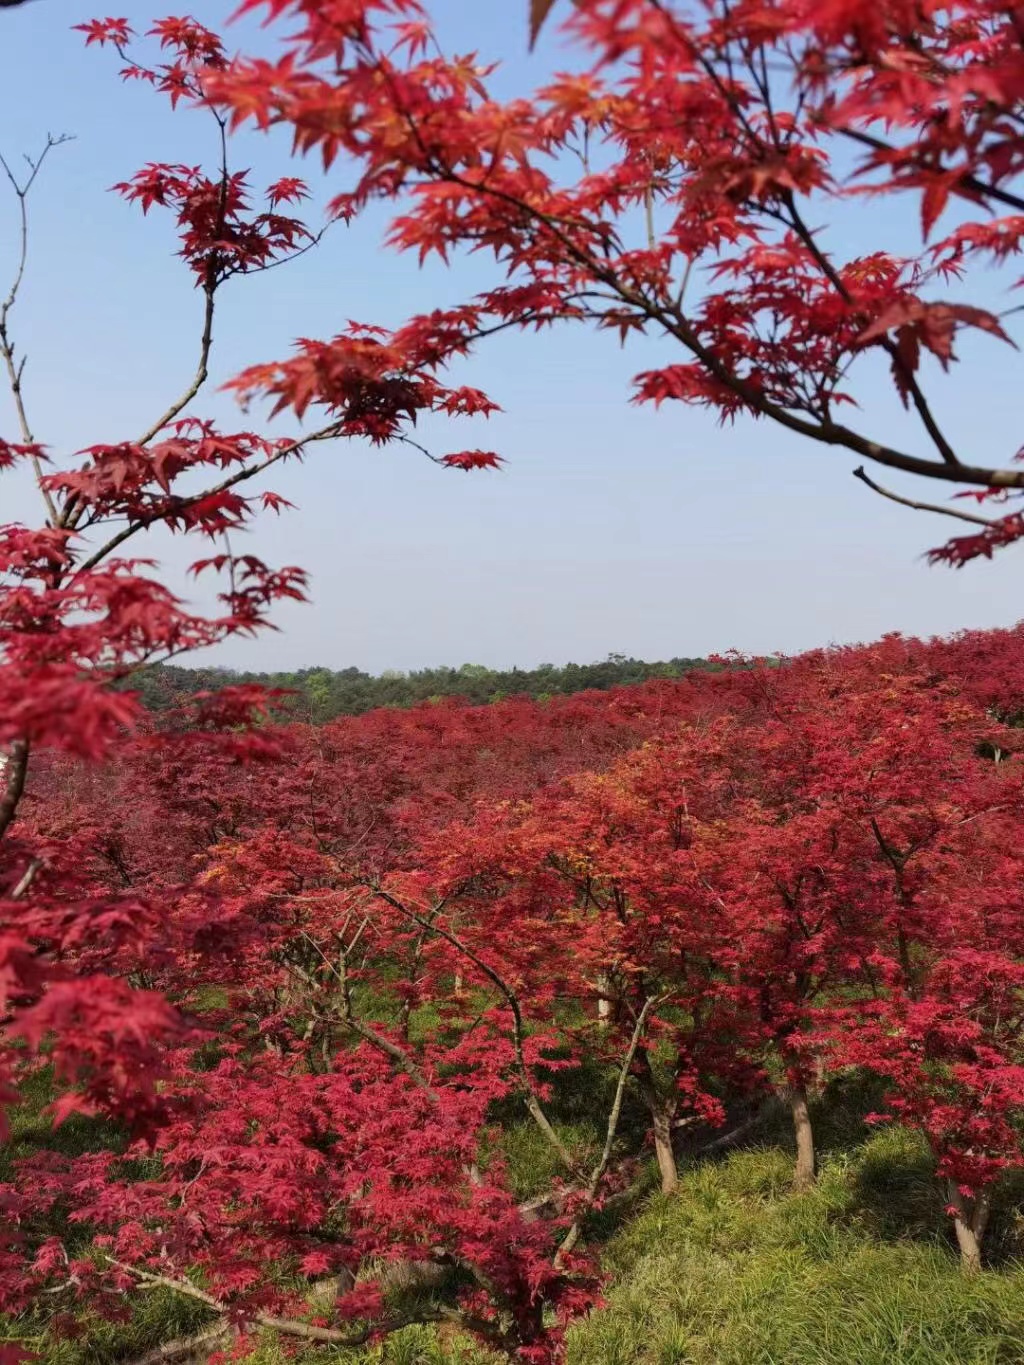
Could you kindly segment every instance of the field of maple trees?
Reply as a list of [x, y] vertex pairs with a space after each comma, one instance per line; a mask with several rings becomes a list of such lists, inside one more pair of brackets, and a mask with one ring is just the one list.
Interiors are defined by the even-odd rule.
[[[711, 1183], [716, 1159], [772, 1125], [783, 1162], [767, 1182], [790, 1211], [786, 1247], [828, 1260], [849, 1207], [829, 1204], [841, 1180], [819, 1142], [841, 1094], [849, 1122], [918, 1142], [939, 1255], [963, 1271], [943, 1295], [975, 1321], [1018, 1256], [1024, 1128], [1024, 751], [1024, 629], [967, 633], [927, 643], [900, 637], [781, 660], [725, 658], [719, 668], [612, 690], [475, 707], [451, 700], [315, 724], [282, 721], [276, 693], [249, 683], [204, 691], [148, 715], [131, 683], [145, 669], [271, 625], [275, 605], [307, 595], [306, 574], [235, 550], [232, 535], [288, 507], [264, 477], [330, 443], [405, 444], [446, 470], [487, 473], [502, 461], [491, 449], [430, 450], [415, 433], [417, 416], [481, 420], [497, 403], [456, 375], [491, 333], [551, 325], [658, 335], [674, 358], [636, 377], [635, 400], [709, 406], [725, 420], [762, 420], [859, 461], [855, 475], [875, 493], [967, 525], [931, 554], [945, 568], [992, 556], [1024, 536], [1024, 465], [951, 438], [955, 349], [1011, 344], [1016, 307], [999, 305], [1024, 233], [1024, 202], [1013, 191], [1024, 151], [1024, 12], [1006, 0], [881, 0], [867, 8], [841, 0], [579, 0], [563, 8], [576, 64], [527, 100], [491, 96], [487, 58], [444, 53], [418, 0], [242, 0], [281, 36], [279, 58], [236, 56], [197, 19], [163, 18], [142, 34], [116, 16], [79, 24], [88, 56], [210, 123], [211, 165], [150, 163], [114, 187], [131, 207], [173, 216], [198, 319], [194, 376], [143, 431], [62, 454], [44, 440], [18, 327], [29, 270], [34, 189], [61, 140], [0, 164], [14, 227], [11, 281], [0, 294], [0, 356], [8, 383], [0, 471], [36, 496], [39, 519], [0, 525], [0, 1101], [6, 1114], [0, 1170], [0, 1361], [244, 1359], [253, 1349], [355, 1360], [439, 1359], [649, 1361], [640, 1324], [627, 1353], [579, 1335], [616, 1293], [602, 1239], [641, 1193], [654, 1239], [704, 1228], [706, 1259], [776, 1226], [749, 1160], [730, 1213]], [[328, 222], [392, 205], [391, 247], [452, 262], [485, 249], [497, 262], [491, 289], [391, 329], [356, 323], [229, 381], [251, 425], [227, 432], [201, 414], [224, 287], [313, 250], [324, 226], [298, 217], [311, 192], [297, 173], [260, 186], [231, 157], [240, 124], [290, 133], [297, 171], [314, 158], [331, 182]], [[865, 195], [909, 202], [921, 221], [919, 254], [835, 252], [820, 221]], [[906, 1365], [1024, 1360], [1020, 1307], [990, 1351], [892, 1329]], [[196, 545], [192, 574], [218, 586], [207, 612], [181, 601], [146, 547], [153, 530]], [[884, 373], [904, 414], [888, 440], [857, 400], [861, 373]], [[744, 1361], [692, 1346], [715, 1314], [697, 1315], [658, 1360]], [[956, 492], [929, 503], [878, 484], [867, 463]], [[139, 1318], [151, 1303], [173, 1304], [163, 1328], [132, 1358]], [[797, 1353], [794, 1343], [759, 1360], [872, 1365], [864, 1356]], [[536, 35], [562, 6], [533, 0], [522, 20]], [[891, 1201], [889, 1234], [912, 1240], [915, 1226]], [[292, 422], [292, 436], [265, 435], [272, 416]]]
[[[416, 1322], [452, 1322], [506, 1359], [558, 1360], [567, 1324], [601, 1300], [602, 1267], [588, 1227], [655, 1163], [662, 1193], [674, 1194], [685, 1162], [783, 1106], [792, 1119], [791, 1181], [798, 1192], [816, 1181], [813, 1102], [854, 1074], [881, 1083], [868, 1125], [897, 1123], [923, 1134], [934, 1160], [934, 1198], [969, 1274], [981, 1269], [992, 1208], [1006, 1221], [1005, 1176], [1024, 1165], [1023, 913], [1024, 730], [1024, 629], [923, 644], [893, 636], [872, 647], [831, 651], [537, 703], [524, 697], [480, 708], [450, 701], [329, 722], [241, 729], [192, 713], [162, 716], [113, 743], [99, 764], [50, 753], [38, 759], [9, 840], [37, 895], [34, 935], [49, 954], [20, 961], [18, 1035], [41, 1055], [10, 1050], [11, 1082], [54, 1097], [55, 1114], [102, 1113], [67, 1151], [44, 1135], [15, 1144], [3, 1197], [19, 1228], [5, 1250], [3, 1288], [8, 1311], [45, 1315], [59, 1339], [82, 1310], [123, 1315], [149, 1285], [201, 1301], [223, 1322], [329, 1344], [371, 1341]], [[524, 1199], [504, 1143], [532, 1131], [543, 1181]], [[430, 1291], [396, 1309], [387, 1276], [398, 1263]], [[328, 1284], [331, 1297], [310, 1313], [310, 1289]]]

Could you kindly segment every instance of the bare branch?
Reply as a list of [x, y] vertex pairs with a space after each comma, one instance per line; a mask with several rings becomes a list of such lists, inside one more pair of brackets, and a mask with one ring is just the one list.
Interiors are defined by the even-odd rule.
[[304, 245], [285, 255], [269, 261], [249, 267], [244, 271], [245, 276], [249, 277], [272, 270], [291, 263], [303, 256], [318, 246], [330, 228], [336, 220], [332, 219], [316, 233], [310, 236]]
[[[432, 1306], [416, 1313], [375, 1323], [361, 1331], [353, 1333], [262, 1313], [253, 1313], [251, 1320], [261, 1326], [307, 1340], [353, 1347], [363, 1345], [376, 1335], [397, 1331], [406, 1326], [437, 1321], [452, 1321], [460, 1324], [465, 1320], [458, 1310]], [[138, 1280], [144, 1288], [165, 1288], [202, 1302], [220, 1315], [226, 1316], [230, 1310], [223, 1302], [187, 1281], [158, 1274], [106, 1257], [109, 1263]]]
[[[47, 156], [55, 148], [70, 140], [67, 135], [48, 135], [44, 148], [35, 161], [25, 158], [30, 169], [27, 178], [19, 180], [1, 154], [0, 165], [16, 196], [20, 220], [18, 258], [12, 283], [0, 307], [0, 355], [3, 359], [23, 441], [27, 445], [33, 444], [35, 439], [28, 418], [22, 386], [25, 358], [16, 361], [14, 344], [10, 331], [10, 314], [16, 303], [25, 274], [28, 257], [29, 231], [27, 202], [29, 194]], [[43, 497], [51, 525], [57, 525], [57, 510], [49, 491], [42, 486], [42, 469], [38, 457], [32, 455], [32, 464], [37, 484]]]
[[555, 1254], [554, 1265], [556, 1269], [560, 1268], [579, 1240], [583, 1221], [592, 1206], [609, 1163], [620, 1118], [626, 1083], [650, 1012], [664, 997], [650, 997], [645, 1002], [637, 1018], [628, 1049], [621, 1066], [613, 1102], [608, 1118], [605, 1143], [598, 1161], [592, 1171], [586, 1190], [586, 1199]]
[[[524, 1104], [542, 1133], [567, 1168], [574, 1170], [576, 1165], [571, 1154], [547, 1118], [526, 1064], [523, 1048], [524, 1032], [522, 1011], [517, 995], [501, 974], [483, 960], [461, 939], [443, 926], [417, 913], [375, 883], [365, 883], [374, 895], [411, 920], [441, 937], [474, 964], [497, 988], [507, 1003], [513, 1019], [513, 1044], [517, 1071], [522, 1089]], [[440, 907], [435, 907], [435, 917]]]
[[997, 519], [992, 519], [958, 509], [941, 505], [922, 502], [906, 498], [882, 487], [869, 477], [862, 466], [853, 471], [854, 476], [878, 494], [894, 502], [915, 510], [925, 511], [952, 517], [973, 524], [990, 527], [998, 524]]

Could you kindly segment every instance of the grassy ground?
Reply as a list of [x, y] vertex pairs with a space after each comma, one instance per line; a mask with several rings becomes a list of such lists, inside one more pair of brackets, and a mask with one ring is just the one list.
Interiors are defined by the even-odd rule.
[[[896, 1130], [878, 1133], [852, 1150], [827, 1154], [817, 1189], [806, 1195], [790, 1193], [791, 1155], [783, 1146], [765, 1146], [696, 1164], [685, 1174], [677, 1197], [650, 1196], [642, 1209], [605, 1246], [605, 1263], [612, 1276], [607, 1305], [571, 1329], [567, 1365], [1024, 1365], [1024, 1266], [1008, 1255], [1015, 1242], [1013, 1202], [1004, 1201], [996, 1231], [1001, 1263], [971, 1281], [961, 1274], [925, 1155], [914, 1136]], [[442, 1344], [430, 1330], [405, 1331], [374, 1353], [357, 1358], [387, 1365], [483, 1365], [485, 1356], [460, 1343]], [[284, 1357], [269, 1343], [251, 1358], [251, 1365], [283, 1365]]]
[[[799, 1197], [789, 1192], [790, 1156], [776, 1147], [737, 1153], [720, 1163], [700, 1165], [685, 1176], [678, 1198], [654, 1200], [607, 1248], [607, 1261], [615, 1279], [607, 1307], [573, 1329], [569, 1359], [575, 1365], [998, 1365], [1024, 1362], [1024, 1267], [1008, 1263], [971, 1281], [963, 1277], [948, 1241], [918, 1143], [901, 1132], [879, 1134], [853, 1155], [834, 1155], [825, 1163], [817, 1190]], [[910, 1217], [898, 1233], [900, 1206]]]
[[[995, 1212], [988, 1247], [993, 1267], [972, 1281], [961, 1274], [926, 1152], [916, 1137], [897, 1129], [869, 1133], [858, 1117], [871, 1107], [867, 1095], [835, 1092], [815, 1115], [824, 1158], [817, 1189], [799, 1196], [790, 1192], [791, 1156], [784, 1124], [770, 1120], [756, 1136], [759, 1145], [730, 1155], [685, 1163], [680, 1192], [670, 1199], [647, 1191], [617, 1228], [605, 1227], [604, 1261], [611, 1277], [606, 1305], [571, 1329], [568, 1365], [1024, 1365], [1024, 1184], [1008, 1187]], [[91, 1326], [80, 1342], [39, 1343], [45, 1365], [111, 1365], [132, 1360], [157, 1343], [196, 1330], [204, 1320], [202, 1307], [162, 1293], [142, 1297], [130, 1324]], [[483, 1365], [491, 1359], [469, 1344], [427, 1329], [408, 1329], [370, 1352], [312, 1350], [288, 1357], [270, 1339], [259, 1344], [248, 1365], [283, 1365], [286, 1360], [354, 1365]], [[545, 1182], [548, 1153], [529, 1128], [516, 1126], [508, 1132], [507, 1149], [517, 1190], [526, 1196]], [[583, 1114], [569, 1095], [561, 1115], [565, 1138], [586, 1147], [592, 1138]], [[64, 1140], [85, 1147], [100, 1136], [85, 1125], [68, 1131]], [[19, 1146], [42, 1136], [26, 1129], [19, 1133]]]

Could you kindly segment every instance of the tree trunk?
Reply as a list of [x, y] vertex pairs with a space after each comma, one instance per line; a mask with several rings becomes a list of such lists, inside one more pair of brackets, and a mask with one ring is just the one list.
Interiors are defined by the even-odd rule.
[[813, 1186], [815, 1181], [815, 1156], [813, 1132], [810, 1118], [806, 1091], [803, 1086], [790, 1087], [789, 1098], [797, 1151], [793, 1182], [794, 1190], [805, 1191]]
[[674, 1194], [678, 1188], [678, 1174], [672, 1139], [672, 1118], [675, 1108], [674, 1104], [670, 1106], [656, 1105], [652, 1106], [652, 1125], [656, 1157], [661, 1179], [661, 1192], [667, 1195]]
[[674, 1093], [667, 1096], [657, 1083], [646, 1051], [641, 1051], [637, 1058], [637, 1065], [640, 1072], [640, 1089], [651, 1117], [651, 1124], [656, 1158], [661, 1178], [661, 1189], [664, 1194], [674, 1194], [678, 1188], [678, 1174], [672, 1138], [672, 1123], [678, 1106], [678, 1096]]
[[982, 1246], [990, 1212], [991, 1191], [986, 1187], [976, 1197], [970, 1198], [964, 1196], [954, 1181], [948, 1181], [947, 1186], [949, 1202], [954, 1211], [954, 1227], [960, 1252], [962, 1270], [968, 1274], [977, 1274], [982, 1268]]
[[610, 998], [611, 983], [609, 977], [602, 972], [597, 979], [598, 996], [597, 1007], [599, 1026], [603, 1029], [607, 1028], [612, 1009], [612, 1002]]
[[960, 1252], [962, 1269], [970, 1275], [981, 1271], [981, 1244], [970, 1222], [962, 1219], [959, 1214], [954, 1217], [955, 1230]]
[[8, 753], [3, 755], [3, 765], [0, 769], [0, 776], [3, 780], [3, 786], [0, 792], [0, 837], [2, 837], [14, 819], [21, 798], [23, 794], [29, 759], [29, 745], [27, 740], [16, 740], [10, 744]]

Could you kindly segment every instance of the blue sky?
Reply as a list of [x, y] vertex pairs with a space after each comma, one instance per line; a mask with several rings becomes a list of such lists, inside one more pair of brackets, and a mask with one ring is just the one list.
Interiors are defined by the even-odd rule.
[[[271, 562], [300, 563], [312, 574], [312, 604], [278, 612], [281, 632], [226, 646], [208, 661], [259, 669], [356, 665], [375, 671], [471, 661], [497, 666], [598, 659], [613, 651], [655, 659], [735, 648], [768, 652], [873, 638], [890, 629], [925, 635], [968, 627], [1012, 624], [1020, 617], [1024, 562], [1020, 549], [957, 573], [925, 565], [920, 553], [957, 528], [946, 519], [916, 515], [875, 498], [850, 476], [855, 461], [759, 424], [720, 429], [705, 415], [680, 407], [641, 411], [629, 404], [629, 377], [676, 354], [657, 339], [621, 350], [613, 337], [563, 332], [498, 338], [462, 368], [458, 379], [487, 389], [505, 410], [484, 427], [433, 425], [427, 433], [436, 449], [495, 448], [508, 459], [501, 474], [440, 471], [402, 447], [382, 452], [346, 446], [321, 451], [272, 482], [299, 510], [258, 523], [251, 548]], [[201, 114], [171, 115], [159, 98], [119, 83], [110, 53], [85, 52], [69, 25], [97, 12], [65, 0], [38, 0], [0, 15], [4, 78], [0, 93], [0, 148], [9, 159], [37, 149], [47, 132], [75, 134], [55, 155], [33, 201], [32, 259], [15, 335], [29, 359], [26, 382], [36, 434], [57, 452], [137, 434], [184, 384], [193, 367], [199, 310], [166, 220], [141, 218], [106, 189], [149, 160], [197, 161], [213, 155], [210, 126]], [[254, 361], [284, 356], [294, 336], [328, 336], [351, 318], [390, 325], [419, 310], [460, 298], [488, 280], [487, 266], [426, 269], [382, 249], [383, 214], [331, 232], [319, 251], [293, 266], [231, 286], [216, 328], [215, 383]], [[987, 338], [977, 338], [952, 376], [936, 379], [937, 407], [955, 439], [976, 459], [1002, 462], [1020, 445], [1018, 356]], [[526, 93], [560, 63], [555, 31], [527, 53], [525, 1], [435, 0], [439, 29], [448, 46], [503, 59], [502, 93]], [[845, 252], [911, 243], [913, 218], [884, 218], [876, 204], [853, 215], [834, 242]], [[266, 181], [290, 170], [285, 141], [240, 137], [232, 157]], [[865, 389], [864, 422], [871, 431], [916, 441], [881, 382]], [[6, 279], [13, 244], [13, 204], [0, 197], [0, 262]], [[38, 520], [31, 489], [5, 487], [6, 515]], [[212, 390], [194, 410], [239, 425], [227, 398]], [[250, 26], [229, 29], [229, 45], [268, 47], [275, 39]], [[165, 10], [122, 0], [116, 8], [140, 28]], [[172, 583], [183, 583], [178, 545], [156, 542]], [[216, 27], [233, 6], [204, 0], [199, 17]], [[888, 484], [937, 501], [944, 493], [887, 477]], [[7, 396], [0, 397], [0, 431], [12, 431]]]

